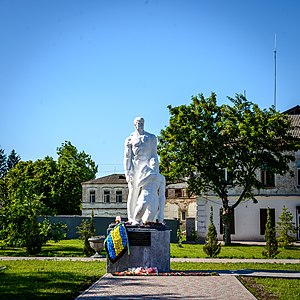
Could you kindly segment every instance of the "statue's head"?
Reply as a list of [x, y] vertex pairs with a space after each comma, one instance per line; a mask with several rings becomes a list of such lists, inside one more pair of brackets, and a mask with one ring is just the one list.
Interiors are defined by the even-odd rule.
[[144, 118], [140, 117], [136, 117], [134, 120], [134, 126], [139, 132], [140, 130], [143, 131], [144, 129]]

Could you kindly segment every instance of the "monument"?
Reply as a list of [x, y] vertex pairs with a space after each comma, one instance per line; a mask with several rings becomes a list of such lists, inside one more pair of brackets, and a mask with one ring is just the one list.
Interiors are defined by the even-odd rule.
[[128, 183], [129, 192], [127, 204], [128, 221], [135, 225], [140, 223], [155, 222], [163, 222], [164, 216], [165, 194], [165, 178], [159, 172], [159, 164], [157, 152], [157, 140], [156, 136], [144, 130], [144, 119], [141, 117], [136, 117], [134, 123], [135, 131], [125, 140], [124, 163], [125, 176]]
[[[170, 232], [163, 223], [164, 219], [165, 193], [165, 177], [159, 173], [159, 162], [157, 152], [157, 139], [155, 135], [144, 130], [144, 120], [141, 116], [134, 119], [135, 131], [125, 140], [124, 155], [124, 164], [125, 174], [129, 190], [127, 204], [127, 208], [128, 220], [125, 224], [130, 251], [130, 255], [124, 254], [117, 261], [107, 260], [107, 272], [121, 272], [131, 268], [142, 267], [156, 267], [159, 272], [168, 272], [170, 269]], [[114, 233], [114, 237], [119, 235]]]

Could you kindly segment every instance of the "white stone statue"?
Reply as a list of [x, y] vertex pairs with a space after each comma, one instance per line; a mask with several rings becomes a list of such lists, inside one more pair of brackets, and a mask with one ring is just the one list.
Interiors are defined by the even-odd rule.
[[135, 225], [142, 223], [159, 221], [163, 223], [164, 217], [165, 193], [165, 177], [159, 173], [159, 164], [157, 152], [157, 139], [155, 135], [144, 131], [144, 119], [141, 117], [136, 117], [134, 123], [135, 131], [125, 140], [124, 163], [125, 174], [129, 189], [127, 204], [128, 221]]

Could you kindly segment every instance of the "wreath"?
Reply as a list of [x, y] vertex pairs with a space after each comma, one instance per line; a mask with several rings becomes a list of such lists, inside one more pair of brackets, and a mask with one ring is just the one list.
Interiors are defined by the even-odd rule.
[[128, 256], [129, 254], [129, 246], [127, 230], [125, 224], [122, 222], [120, 222], [112, 228], [112, 229], [109, 233], [104, 242], [105, 247], [109, 260], [113, 263], [117, 262], [124, 254], [128, 249]]

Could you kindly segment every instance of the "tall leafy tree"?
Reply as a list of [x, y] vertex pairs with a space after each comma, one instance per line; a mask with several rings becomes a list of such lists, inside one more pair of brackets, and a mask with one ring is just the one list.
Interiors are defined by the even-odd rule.
[[[266, 165], [271, 169], [273, 173], [282, 175], [289, 172], [289, 162], [294, 159], [294, 152], [299, 146], [290, 134], [291, 122], [288, 117], [276, 111], [272, 108], [263, 110], [248, 100], [242, 95], [238, 95], [234, 98], [229, 98], [232, 105], [225, 104], [218, 106], [216, 94], [212, 93], [207, 99], [201, 94], [193, 96], [190, 104], [175, 107], [169, 106], [170, 118], [169, 125], [161, 131], [158, 150], [161, 160], [160, 164], [162, 173], [171, 181], [186, 179], [189, 191], [197, 195], [204, 193], [213, 193], [218, 195], [222, 201], [223, 209], [224, 240], [226, 245], [231, 244], [230, 231], [230, 222], [233, 209], [238, 206], [240, 202], [246, 199], [254, 199], [254, 188], [259, 190], [262, 186], [256, 175], [257, 170]], [[228, 188], [233, 184], [239, 192], [238, 200], [230, 206]]]
[[58, 160], [56, 161], [51, 157], [47, 156], [34, 162], [30, 161], [20, 161], [14, 168], [10, 169], [5, 178], [5, 185], [8, 195], [1, 201], [8, 206], [12, 195], [16, 195], [22, 198], [30, 188], [32, 194], [41, 196], [41, 201], [49, 210], [49, 214], [80, 214], [81, 194], [81, 182], [94, 179], [97, 171], [97, 167], [89, 155], [84, 152], [78, 152], [76, 148], [69, 142], [65, 142], [58, 150]]
[[57, 182], [58, 170], [57, 163], [51, 156], [46, 156], [44, 159], [40, 159], [34, 162], [34, 174], [33, 183], [36, 189], [35, 191], [38, 195], [43, 194], [42, 202], [50, 209], [51, 214], [57, 214], [57, 209], [56, 205], [57, 201], [55, 197], [55, 192], [57, 189]]
[[43, 216], [51, 214], [75, 214], [80, 213], [81, 193], [81, 182], [95, 178], [97, 168], [89, 155], [78, 151], [70, 142], [66, 142], [58, 150], [59, 157], [57, 162], [52, 158], [47, 156], [34, 162], [30, 161], [18, 161], [18, 156], [12, 151], [10, 168], [6, 176], [0, 179], [0, 187], [6, 192], [0, 194], [2, 207], [0, 213], [3, 217], [0, 221], [0, 234], [7, 244], [19, 246], [25, 246], [29, 254], [36, 254], [41, 250], [41, 246], [49, 239], [58, 240], [64, 236], [63, 232], [67, 227], [62, 224], [50, 224], [47, 219], [41, 222], [37, 220], [37, 216]]
[[17, 154], [14, 149], [13, 149], [9, 155], [7, 159], [7, 169], [9, 170], [16, 166], [16, 165], [21, 159], [20, 155]]
[[8, 196], [3, 202], [8, 204], [12, 196], [22, 197], [28, 193], [29, 189], [33, 195], [43, 196], [40, 198], [44, 205], [51, 209], [52, 213], [56, 213], [56, 208], [54, 202], [54, 193], [56, 185], [56, 181], [57, 171], [56, 162], [50, 157], [46, 157], [45, 159], [41, 159], [34, 162], [30, 161], [21, 161], [13, 168], [7, 173], [6, 180], [6, 185]]
[[57, 150], [58, 158], [57, 165], [58, 169], [57, 184], [55, 194], [57, 213], [60, 214], [81, 214], [81, 200], [82, 190], [81, 183], [95, 178], [97, 171], [97, 167], [91, 157], [83, 151], [82, 152], [78, 152], [77, 148], [71, 144], [72, 143], [67, 141], [60, 146]]
[[[20, 161], [16, 167], [11, 169], [7, 174], [5, 178], [6, 182], [6, 187], [8, 194], [7, 198], [3, 200], [4, 205], [9, 205], [10, 202], [12, 198], [16, 196], [16, 195], [22, 197], [29, 192], [26, 191], [30, 190], [33, 191], [34, 189], [32, 182], [33, 177], [34, 173], [34, 166], [32, 161], [25, 161], [27, 162]], [[38, 195], [41, 193], [37, 193]]]

